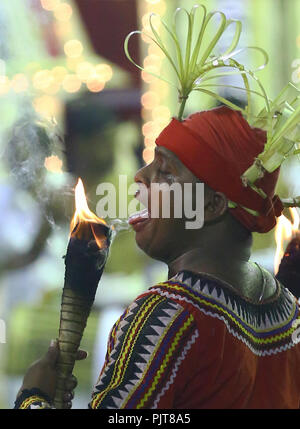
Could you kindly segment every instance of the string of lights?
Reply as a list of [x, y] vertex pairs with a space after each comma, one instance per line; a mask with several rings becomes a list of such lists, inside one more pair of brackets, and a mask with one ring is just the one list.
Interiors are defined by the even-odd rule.
[[[144, 142], [143, 159], [147, 164], [153, 160], [155, 144], [155, 140], [164, 127], [168, 124], [171, 114], [170, 109], [164, 104], [169, 92], [168, 84], [158, 79], [147, 72], [151, 72], [159, 74], [163, 65], [163, 55], [160, 49], [147, 37], [142, 36], [143, 41], [146, 43], [146, 48], [144, 60], [144, 65], [145, 71], [142, 71], [141, 75], [144, 85], [144, 91], [141, 98], [143, 126], [142, 131], [144, 138]], [[167, 6], [166, 1], [162, 0], [144, 0], [141, 9], [141, 14], [142, 30], [144, 33], [151, 34], [149, 22], [149, 17], [151, 13], [156, 13], [162, 17], [166, 14]], [[159, 31], [159, 21], [156, 25]]]
[[94, 63], [97, 61], [86, 61], [91, 55], [85, 52], [84, 44], [79, 40], [73, 37], [76, 32], [74, 20], [75, 20], [73, 7], [68, 2], [59, 0], [39, 0], [44, 13], [52, 14], [48, 18], [52, 20], [55, 34], [60, 43], [63, 48], [63, 54], [62, 65], [52, 67], [45, 69], [40, 66], [31, 73], [18, 73], [10, 78], [6, 75], [1, 76], [0, 81], [0, 96], [5, 95], [12, 91], [17, 94], [27, 92], [33, 95], [33, 105], [36, 111], [43, 116], [50, 117], [57, 117], [61, 113], [62, 107], [62, 102], [58, 96], [60, 92], [67, 94], [74, 94], [83, 89], [96, 93], [102, 91], [105, 87], [106, 83], [111, 80], [113, 73], [112, 67], [108, 64], [104, 63]]

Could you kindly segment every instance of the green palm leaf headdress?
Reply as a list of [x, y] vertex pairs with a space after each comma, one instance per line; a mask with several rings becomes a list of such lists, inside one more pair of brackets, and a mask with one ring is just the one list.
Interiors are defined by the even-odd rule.
[[[251, 187], [261, 195], [266, 197], [263, 191], [255, 186], [255, 182], [267, 171], [271, 173], [278, 168], [288, 156], [300, 153], [300, 91], [290, 82], [273, 101], [269, 98], [256, 73], [268, 64], [268, 55], [262, 48], [251, 46], [243, 48], [237, 48], [242, 30], [242, 23], [237, 20], [227, 19], [224, 13], [220, 11], [208, 12], [204, 5], [195, 5], [190, 12], [180, 7], [175, 11], [172, 24], [168, 25], [163, 19], [156, 14], [151, 14], [149, 18], [151, 34], [140, 31], [133, 31], [126, 38], [124, 44], [125, 53], [129, 60], [142, 71], [146, 69], [134, 61], [129, 52], [129, 41], [133, 35], [139, 34], [149, 38], [157, 45], [164, 55], [174, 72], [175, 80], [171, 81], [163, 76], [146, 70], [149, 74], [167, 82], [178, 90], [179, 108], [177, 118], [181, 122], [186, 104], [190, 94], [195, 91], [211, 96], [231, 108], [240, 111], [251, 126], [262, 128], [267, 132], [267, 139], [263, 152], [258, 156], [253, 164], [241, 177], [244, 185]], [[245, 92], [247, 97], [247, 105], [243, 108], [221, 96], [216, 91], [219, 87], [239, 89]], [[254, 70], [246, 67], [237, 60], [236, 56], [246, 50], [255, 50], [261, 53], [263, 58], [263, 63]], [[216, 46], [229, 26], [234, 26], [234, 33], [228, 47], [221, 53], [215, 53]], [[225, 85], [215, 80], [231, 75], [241, 75], [243, 86]], [[220, 21], [214, 34], [211, 38], [207, 37], [207, 31], [208, 25], [214, 16], [219, 16]], [[185, 15], [187, 19], [185, 34], [183, 38], [179, 36], [177, 23], [179, 15]], [[259, 97], [264, 101], [264, 108], [259, 112], [255, 114], [252, 100], [252, 95]], [[158, 18], [166, 37], [162, 36], [155, 26], [153, 21], [154, 17]], [[202, 13], [201, 26], [196, 18], [197, 14]], [[256, 90], [251, 89], [250, 81], [256, 84]]]

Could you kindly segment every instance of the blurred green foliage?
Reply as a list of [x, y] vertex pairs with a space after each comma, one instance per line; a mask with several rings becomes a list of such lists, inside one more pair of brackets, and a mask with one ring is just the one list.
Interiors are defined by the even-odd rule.
[[[59, 322], [60, 314], [59, 314], [61, 290], [56, 290], [53, 292], [45, 294], [43, 301], [37, 305], [19, 305], [12, 311], [8, 325], [5, 366], [3, 371], [8, 375], [19, 375], [23, 377], [26, 371], [31, 364], [45, 354], [49, 346], [51, 339], [58, 338]], [[91, 390], [92, 384], [92, 359], [87, 358], [85, 361], [76, 362], [74, 372], [78, 380], [78, 384], [81, 389]], [[96, 310], [92, 310], [85, 329], [81, 345], [82, 349], [89, 351], [93, 350], [99, 314]]]

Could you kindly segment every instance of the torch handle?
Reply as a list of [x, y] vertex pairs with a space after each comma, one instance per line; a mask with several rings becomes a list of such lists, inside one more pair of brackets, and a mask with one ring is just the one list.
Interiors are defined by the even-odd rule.
[[67, 390], [65, 385], [67, 380], [72, 374], [76, 359], [76, 355], [79, 348], [82, 337], [93, 302], [75, 292], [66, 283], [63, 290], [61, 306], [60, 323], [58, 343], [59, 343], [59, 354], [57, 362], [57, 378], [56, 393], [54, 401], [55, 408], [60, 409], [64, 408], [64, 401], [63, 397]]
[[[64, 395], [67, 391], [66, 386], [66, 381], [72, 374], [76, 359], [76, 355], [81, 341], [94, 300], [98, 285], [102, 275], [110, 246], [111, 229], [107, 226], [103, 224], [93, 224], [89, 222], [81, 222], [76, 226], [71, 235], [65, 257], [65, 279], [61, 304], [60, 323], [58, 343], [59, 347], [59, 353], [57, 365], [58, 374], [54, 404], [55, 408], [64, 408]], [[103, 246], [99, 247], [96, 238], [103, 241]]]

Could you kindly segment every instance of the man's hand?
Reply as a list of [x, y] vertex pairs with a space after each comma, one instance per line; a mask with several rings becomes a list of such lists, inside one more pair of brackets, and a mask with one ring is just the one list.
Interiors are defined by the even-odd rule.
[[[27, 389], [37, 388], [49, 396], [53, 401], [55, 394], [57, 375], [56, 364], [59, 352], [58, 341], [52, 340], [47, 352], [43, 357], [32, 364], [27, 371], [24, 377], [22, 386], [19, 391], [17, 397], [21, 394], [22, 390]], [[65, 396], [66, 408], [71, 408], [72, 404], [71, 401], [74, 396], [73, 391], [77, 385], [77, 381], [76, 377], [72, 375], [66, 384], [67, 390]], [[84, 360], [87, 356], [87, 352], [82, 350], [78, 350], [76, 360]]]

